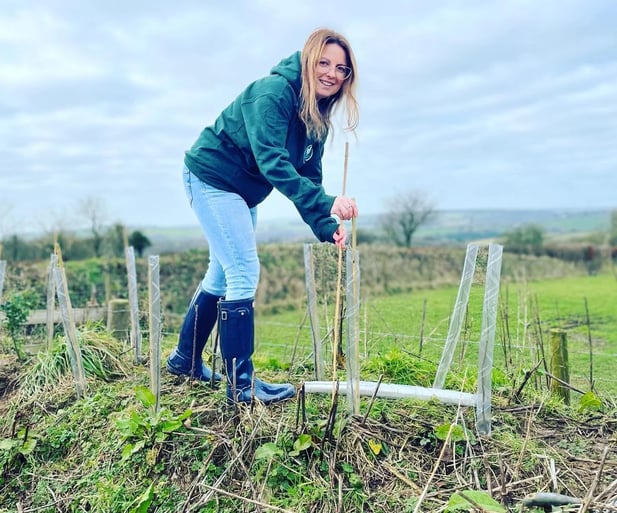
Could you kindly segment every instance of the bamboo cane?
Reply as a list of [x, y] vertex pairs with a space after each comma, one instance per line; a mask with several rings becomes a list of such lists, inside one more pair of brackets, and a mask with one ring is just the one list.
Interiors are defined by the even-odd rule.
[[[338, 255], [337, 278], [335, 302], [335, 310], [333, 348], [333, 368], [332, 366], [333, 383], [336, 382], [337, 366], [337, 359], [340, 340], [339, 332], [341, 320], [340, 315], [342, 280], [343, 247], [338, 246]], [[345, 195], [346, 189], [349, 143], [346, 141], [345, 146], [344, 167], [343, 180], [342, 195]], [[333, 397], [334, 395], [334, 386], [333, 388]], [[340, 225], [342, 227], [342, 221]]]

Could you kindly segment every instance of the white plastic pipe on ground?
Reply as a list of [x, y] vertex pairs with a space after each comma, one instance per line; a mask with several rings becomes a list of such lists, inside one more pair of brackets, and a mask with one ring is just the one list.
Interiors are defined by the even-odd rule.
[[[436, 399], [444, 403], [457, 405], [470, 406], [476, 406], [477, 402], [477, 394], [456, 391], [408, 385], [394, 384], [387, 384], [381, 383], [378, 390], [377, 397], [396, 399], [408, 398], [422, 400], [427, 400]], [[311, 381], [304, 383], [304, 388], [306, 393], [314, 393], [331, 394], [333, 389], [333, 381]], [[377, 382], [359, 381], [359, 392], [360, 396], [373, 396], [377, 387]], [[347, 382], [339, 382], [339, 393], [344, 395], [348, 392]]]

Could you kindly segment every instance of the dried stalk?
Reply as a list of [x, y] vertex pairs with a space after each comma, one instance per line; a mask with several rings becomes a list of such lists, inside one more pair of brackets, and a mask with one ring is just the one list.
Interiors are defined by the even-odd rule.
[[429, 488], [431, 484], [440, 465], [450, 441], [452, 432], [456, 423], [451, 423], [449, 429], [438, 458], [419, 498], [413, 513], [420, 513], [420, 508], [427, 494]]
[[579, 510], [579, 513], [585, 513], [587, 510], [591, 502], [597, 486], [601, 477], [609, 449], [608, 445], [606, 445], [603, 451], [601, 460], [600, 465], [590, 488], [583, 501]]
[[210, 492], [217, 493], [233, 498], [240, 500], [247, 503], [253, 504], [259, 507], [285, 513], [294, 513], [293, 511], [285, 509], [272, 505], [267, 504], [256, 500], [240, 496], [240, 495], [227, 491], [215, 486], [204, 484], [204, 487], [210, 490]]
[[538, 408], [535, 414], [531, 411], [527, 421], [527, 426], [524, 440], [515, 469], [513, 474], [515, 477], [518, 476], [522, 462], [526, 449], [528, 443], [531, 435], [531, 428], [533, 423], [532, 421], [542, 408], [543, 403], [541, 403]]

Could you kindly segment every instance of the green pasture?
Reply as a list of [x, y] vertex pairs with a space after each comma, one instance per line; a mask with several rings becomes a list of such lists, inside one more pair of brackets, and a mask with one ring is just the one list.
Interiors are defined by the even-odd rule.
[[[582, 391], [589, 391], [591, 375], [595, 390], [600, 393], [617, 394], [617, 381], [613, 377], [613, 367], [617, 350], [617, 282], [610, 273], [521, 283], [501, 283], [494, 350], [495, 380], [513, 387], [524, 373], [538, 365], [536, 382], [550, 359], [549, 340], [551, 330], [560, 329], [566, 331], [570, 366], [571, 385]], [[415, 362], [422, 362], [425, 367], [436, 369], [442, 352], [459, 287], [453, 286], [380, 297], [362, 297], [358, 320], [360, 332], [359, 347], [362, 379], [376, 379], [383, 370], [376, 362], [405, 361], [409, 363], [411, 376]], [[288, 366], [297, 379], [314, 379], [311, 334], [306, 310], [296, 310], [273, 315], [258, 315], [256, 331], [257, 348], [256, 363], [263, 367]], [[466, 375], [466, 388], [474, 387], [481, 325], [484, 286], [477, 278], [471, 289], [468, 309], [458, 344], [453, 355], [452, 372]], [[334, 320], [333, 307], [321, 304], [319, 319], [327, 376], [332, 377], [332, 331]], [[343, 349], [348, 340], [344, 328], [341, 339]], [[399, 369], [397, 380], [405, 377], [404, 369]], [[344, 380], [344, 371], [339, 371], [339, 377]]]

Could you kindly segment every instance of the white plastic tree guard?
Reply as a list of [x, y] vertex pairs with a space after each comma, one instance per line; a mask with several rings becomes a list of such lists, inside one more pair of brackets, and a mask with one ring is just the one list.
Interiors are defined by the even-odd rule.
[[142, 359], [141, 351], [142, 341], [139, 319], [139, 314], [136, 267], [134, 249], [133, 245], [125, 247], [125, 258], [127, 271], [128, 285], [128, 291], [130, 310], [130, 339], [134, 354], [134, 363], [139, 364]]
[[[357, 377], [357, 366], [348, 366], [348, 381], [339, 383], [339, 392], [348, 395], [372, 396], [395, 399], [408, 398], [423, 400], [437, 400], [447, 404], [476, 407], [476, 429], [480, 435], [491, 435], [491, 380], [493, 361], [493, 352], [495, 337], [503, 246], [492, 243], [489, 246], [482, 315], [481, 331], [479, 345], [477, 393], [470, 393], [444, 389], [445, 378], [450, 367], [455, 349], [459, 339], [464, 315], [468, 302], [475, 269], [478, 247], [475, 243], [468, 246], [458, 294], [442, 355], [433, 387], [427, 387], [359, 381]], [[333, 393], [333, 381], [311, 381], [304, 384], [305, 393]], [[354, 406], [353, 413], [359, 413]], [[355, 402], [348, 396], [349, 401]]]
[[6, 261], [4, 260], [0, 260], [0, 305], [2, 301], [3, 290], [6, 272]]
[[160, 409], [160, 378], [161, 334], [161, 305], [160, 282], [160, 262], [159, 255], [150, 255], [148, 258], [148, 293], [149, 315], [149, 328], [150, 336], [149, 340], [150, 370], [150, 389], [155, 397], [155, 411], [158, 413]]
[[313, 349], [315, 376], [316, 380], [321, 380], [325, 377], [324, 370], [324, 357], [322, 349], [322, 342], [320, 332], [316, 291], [314, 261], [313, 244], [305, 243], [304, 248], [305, 283], [307, 294], [307, 304], [312, 337], [313, 339]]

